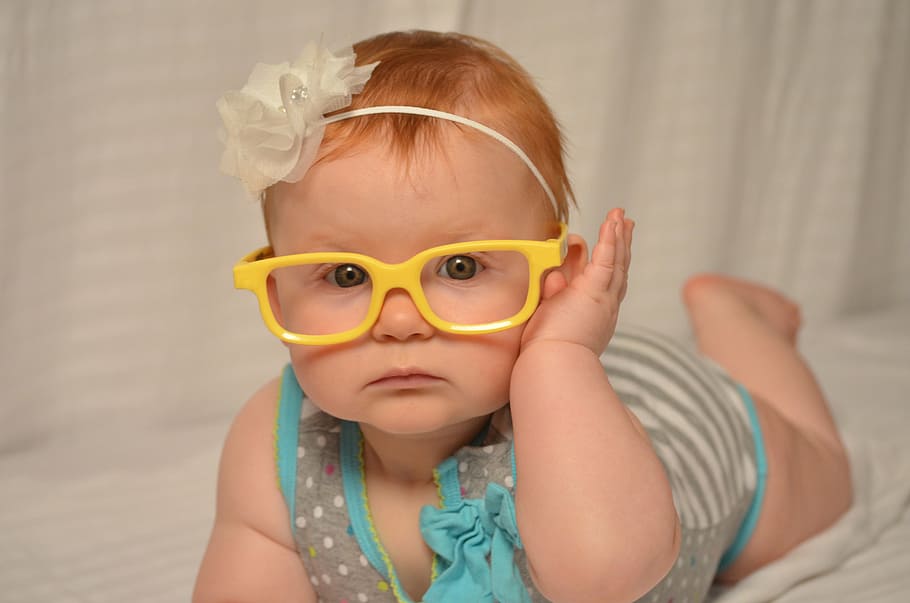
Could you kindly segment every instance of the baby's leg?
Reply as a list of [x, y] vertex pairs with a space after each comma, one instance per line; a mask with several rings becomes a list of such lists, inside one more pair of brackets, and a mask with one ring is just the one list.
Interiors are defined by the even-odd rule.
[[850, 505], [852, 497], [849, 467], [845, 451], [823, 394], [815, 378], [797, 350], [795, 343], [800, 320], [797, 306], [776, 292], [748, 282], [717, 275], [700, 275], [687, 281], [683, 294], [700, 351], [722, 366], [753, 395], [763, 432], [768, 459], [768, 478], [765, 495], [755, 532], [739, 557], [720, 578], [736, 580], [784, 554], [798, 544], [832, 524]]

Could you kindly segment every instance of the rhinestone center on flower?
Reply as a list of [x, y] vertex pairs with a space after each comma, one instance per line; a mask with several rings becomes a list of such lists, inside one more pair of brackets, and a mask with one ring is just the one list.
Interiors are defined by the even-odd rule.
[[309, 92], [307, 86], [298, 86], [297, 88], [293, 89], [290, 93], [289, 97], [291, 101], [299, 104], [303, 102], [309, 98]]

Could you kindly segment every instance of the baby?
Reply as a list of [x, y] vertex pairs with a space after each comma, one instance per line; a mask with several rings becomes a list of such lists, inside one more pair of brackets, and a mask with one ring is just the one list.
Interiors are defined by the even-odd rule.
[[193, 596], [195, 602], [604, 602], [703, 600], [714, 580], [737, 581], [831, 524], [849, 507], [852, 495], [847, 458], [824, 397], [794, 345], [800, 317], [794, 304], [769, 289], [715, 274], [689, 279], [683, 293], [700, 354], [644, 329], [615, 329], [627, 282], [634, 223], [619, 208], [609, 211], [590, 254], [583, 238], [565, 231], [571, 192], [563, 162], [561, 136], [555, 119], [527, 73], [508, 55], [489, 43], [464, 35], [417, 31], [379, 35], [337, 55], [312, 44], [294, 64], [258, 65], [246, 86], [218, 101], [227, 143], [221, 166], [261, 199], [270, 246], [248, 255], [235, 268], [235, 284], [255, 292], [265, 324], [288, 347], [290, 362], [280, 376], [263, 386], [240, 411], [226, 440], [219, 473], [216, 519]]

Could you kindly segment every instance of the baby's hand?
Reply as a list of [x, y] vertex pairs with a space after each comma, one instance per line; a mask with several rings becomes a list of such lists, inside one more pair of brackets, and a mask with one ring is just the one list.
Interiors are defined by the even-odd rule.
[[522, 340], [522, 350], [538, 341], [559, 341], [579, 344], [587, 347], [597, 355], [601, 354], [614, 333], [620, 305], [626, 293], [628, 271], [631, 258], [631, 245], [634, 222], [624, 217], [624, 210], [615, 207], [608, 214], [600, 228], [598, 240], [592, 251], [591, 260], [584, 265], [584, 269], [567, 282], [565, 274], [555, 269], [544, 280], [540, 305], [526, 327]]

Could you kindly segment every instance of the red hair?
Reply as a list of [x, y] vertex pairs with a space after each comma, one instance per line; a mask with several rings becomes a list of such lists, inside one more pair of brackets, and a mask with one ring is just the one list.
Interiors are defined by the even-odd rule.
[[[420, 30], [381, 34], [353, 44], [357, 66], [379, 62], [361, 93], [354, 95], [351, 105], [338, 112], [380, 105], [411, 105], [449, 112], [477, 121], [502, 133], [522, 148], [541, 173], [553, 192], [557, 202], [557, 220], [567, 222], [569, 201], [574, 199], [563, 161], [563, 139], [556, 119], [528, 73], [510, 56], [495, 45], [475, 37], [457, 33], [440, 33]], [[320, 161], [335, 157], [347, 150], [367, 141], [386, 140], [396, 155], [407, 159], [420, 144], [437, 144], [449, 122], [416, 115], [391, 113], [366, 116], [339, 121], [326, 127]], [[550, 205], [542, 188], [540, 201]]]

